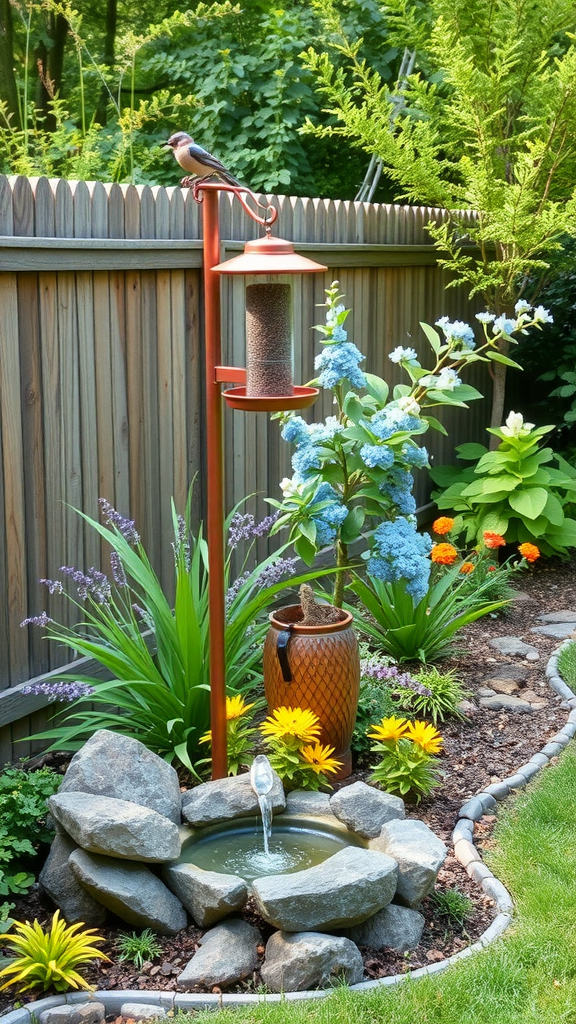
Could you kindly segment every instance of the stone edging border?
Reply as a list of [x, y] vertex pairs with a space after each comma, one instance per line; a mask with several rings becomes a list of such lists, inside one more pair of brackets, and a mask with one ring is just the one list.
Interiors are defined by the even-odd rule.
[[[558, 657], [562, 649], [575, 641], [568, 637], [552, 654], [547, 664], [546, 675], [550, 687], [563, 698], [571, 709], [565, 726], [537, 753], [513, 775], [480, 791], [460, 808], [458, 820], [452, 834], [455, 856], [471, 878], [479, 883], [486, 894], [496, 902], [497, 916], [476, 942], [446, 959], [406, 973], [351, 985], [350, 991], [367, 991], [382, 987], [390, 987], [404, 982], [439, 973], [486, 947], [502, 935], [511, 923], [514, 906], [509, 892], [484, 863], [472, 840], [475, 822], [497, 808], [497, 802], [504, 799], [514, 790], [522, 789], [554, 756], [559, 755], [576, 733], [576, 695], [558, 674]], [[310, 1000], [326, 997], [333, 989], [276, 994], [193, 994], [148, 990], [73, 992], [36, 1001], [0, 1017], [0, 1024], [36, 1024], [42, 1011], [66, 1004], [83, 1004], [91, 999], [103, 1003], [107, 1014], [119, 1014], [123, 1003], [154, 1005], [165, 1010], [185, 1011], [277, 1002]]]

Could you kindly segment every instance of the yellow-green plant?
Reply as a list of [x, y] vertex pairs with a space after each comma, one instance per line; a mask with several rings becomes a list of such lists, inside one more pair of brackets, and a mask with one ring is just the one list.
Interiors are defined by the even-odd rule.
[[392, 716], [384, 719], [377, 725], [372, 726], [367, 736], [377, 741], [371, 747], [372, 752], [380, 754], [380, 763], [373, 767], [371, 781], [380, 783], [386, 791], [405, 797], [412, 796], [419, 802], [422, 796], [428, 795], [439, 783], [439, 761], [434, 755], [440, 752], [443, 744], [442, 738], [434, 726], [421, 720], [412, 721]]
[[284, 782], [285, 788], [298, 789], [318, 790], [326, 780], [328, 774], [337, 772], [342, 763], [332, 757], [335, 748], [322, 745], [319, 741], [321, 729], [319, 719], [310, 709], [294, 708], [282, 706], [272, 712], [260, 727], [267, 749], [270, 764]]
[[59, 917], [59, 910], [55, 911], [49, 931], [44, 931], [36, 919], [33, 923], [15, 922], [13, 932], [0, 935], [0, 941], [5, 941], [17, 956], [0, 971], [0, 978], [7, 978], [0, 990], [17, 983], [21, 992], [41, 985], [44, 991], [52, 987], [59, 992], [72, 988], [93, 989], [75, 969], [81, 964], [96, 958], [108, 960], [107, 956], [96, 948], [95, 943], [106, 941], [92, 929], [81, 930], [82, 922], [68, 926]]
[[[252, 723], [253, 717], [252, 709], [263, 706], [264, 701], [257, 701], [246, 704], [243, 696], [238, 694], [231, 697], [226, 696], [226, 723], [227, 743], [228, 775], [233, 776], [237, 775], [241, 766], [247, 767], [252, 763], [254, 740], [258, 730]], [[212, 736], [211, 729], [200, 738], [200, 743], [211, 744]], [[208, 758], [197, 763], [210, 763], [210, 759]]]

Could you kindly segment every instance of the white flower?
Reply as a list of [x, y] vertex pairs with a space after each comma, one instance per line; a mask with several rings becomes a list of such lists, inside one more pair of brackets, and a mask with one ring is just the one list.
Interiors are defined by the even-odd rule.
[[501, 428], [503, 434], [510, 437], [520, 437], [530, 432], [536, 426], [532, 423], [525, 423], [522, 414], [511, 411], [506, 421], [506, 425]]
[[400, 397], [397, 401], [397, 405], [401, 410], [409, 415], [417, 417], [420, 413], [420, 406], [413, 397], [409, 396]]
[[443, 368], [439, 375], [436, 387], [440, 390], [451, 391], [461, 384], [462, 382], [455, 370], [448, 368]]
[[517, 315], [530, 311], [532, 307], [526, 300], [521, 299], [516, 302], [514, 309]]
[[546, 309], [541, 305], [534, 309], [533, 318], [536, 323], [553, 323], [553, 317], [547, 309]]
[[496, 318], [495, 314], [487, 312], [481, 312], [476, 314], [475, 313], [475, 318], [480, 322], [486, 324], [493, 322]]
[[412, 362], [417, 360], [417, 352], [412, 348], [405, 348], [398, 346], [389, 354], [389, 358], [392, 362], [397, 363], [404, 361], [408, 361]]
[[294, 496], [301, 493], [303, 488], [301, 484], [297, 484], [292, 478], [285, 477], [280, 482], [280, 488], [285, 498], [286, 497]]

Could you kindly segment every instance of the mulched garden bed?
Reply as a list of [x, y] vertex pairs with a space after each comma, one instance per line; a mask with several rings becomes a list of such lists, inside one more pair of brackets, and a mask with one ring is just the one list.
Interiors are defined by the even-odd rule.
[[[446, 747], [441, 761], [445, 773], [441, 785], [418, 806], [408, 807], [409, 816], [423, 819], [449, 847], [449, 854], [438, 878], [438, 891], [456, 887], [474, 902], [474, 914], [462, 927], [437, 914], [431, 899], [425, 900], [422, 909], [427, 921], [420, 946], [409, 954], [363, 949], [366, 977], [376, 978], [408, 971], [446, 958], [477, 939], [494, 918], [494, 904], [468, 876], [451, 852], [451, 833], [462, 804], [486, 785], [511, 775], [534, 754], [565, 724], [568, 712], [561, 699], [548, 687], [545, 675], [547, 660], [560, 641], [530, 631], [540, 613], [576, 608], [576, 563], [552, 559], [538, 563], [516, 579], [523, 592], [507, 613], [479, 620], [459, 635], [462, 652], [440, 663], [441, 670], [454, 669], [469, 689], [471, 707], [467, 721], [447, 723], [440, 727]], [[117, 920], [101, 931], [107, 940], [102, 949], [111, 959], [111, 963], [97, 962], [84, 970], [86, 979], [99, 989], [174, 990], [176, 978], [196, 949], [201, 931], [193, 926], [173, 937], [159, 937], [163, 954], [139, 970], [130, 964], [119, 962], [114, 943], [119, 931], [133, 930]], [[523, 687], [537, 693], [542, 707], [529, 713], [490, 710], [478, 705], [479, 690], [495, 664], [521, 663], [529, 672]], [[511, 634], [536, 646], [541, 657], [535, 662], [503, 656], [489, 646], [490, 638]], [[54, 909], [36, 888], [17, 901], [13, 916], [19, 919], [39, 919], [44, 926], [50, 921]], [[487, 815], [476, 825], [475, 842], [480, 849], [489, 849], [495, 815]], [[0, 1014], [9, 1011], [18, 1001], [13, 990], [0, 993]], [[262, 930], [261, 956], [271, 929], [248, 909], [247, 917]], [[234, 989], [238, 992], [258, 991], [261, 981], [257, 970], [252, 978]], [[342, 785], [369, 778], [368, 766], [360, 766]], [[49, 756], [35, 760], [34, 768], [44, 761], [65, 770], [66, 758]], [[40, 997], [27, 993], [21, 1002]]]

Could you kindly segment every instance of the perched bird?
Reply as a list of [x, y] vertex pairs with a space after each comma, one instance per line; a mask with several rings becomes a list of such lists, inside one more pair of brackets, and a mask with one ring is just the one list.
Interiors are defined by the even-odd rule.
[[186, 132], [176, 132], [162, 146], [171, 148], [175, 158], [182, 168], [192, 176], [203, 179], [216, 174], [225, 182], [234, 186], [242, 187], [240, 182], [234, 176], [230, 174], [221, 162], [202, 147], [196, 144]]

